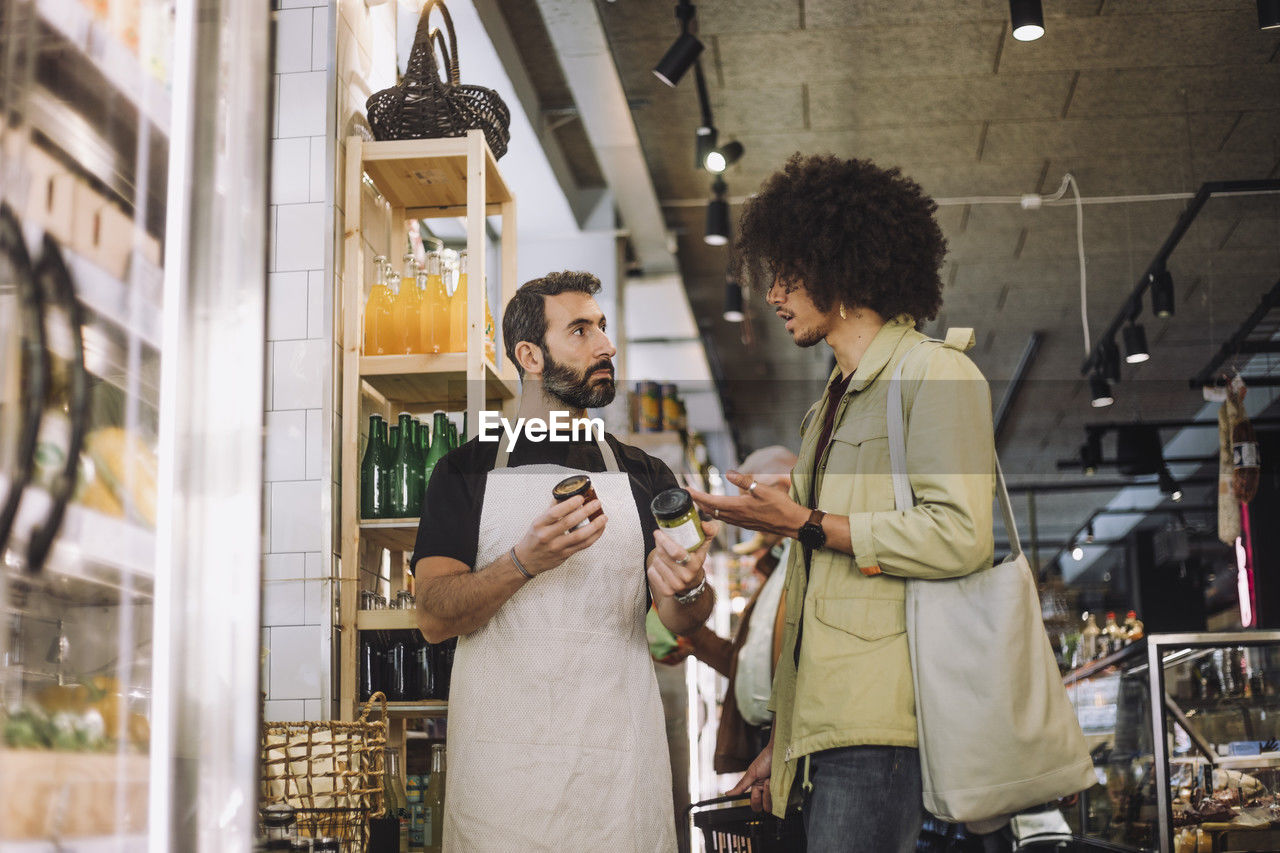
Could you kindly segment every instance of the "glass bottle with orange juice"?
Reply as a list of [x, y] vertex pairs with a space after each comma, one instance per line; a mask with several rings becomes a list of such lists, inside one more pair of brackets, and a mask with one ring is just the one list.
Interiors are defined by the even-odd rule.
[[363, 354], [368, 355], [385, 355], [394, 352], [390, 347], [392, 336], [392, 302], [391, 293], [386, 281], [386, 257], [376, 256], [374, 260], [375, 278], [365, 305], [364, 318], [364, 339]]
[[463, 251], [458, 254], [458, 267], [455, 279], [456, 283], [449, 305], [450, 319], [449, 352], [465, 352], [467, 348], [468, 264], [468, 253]]
[[406, 330], [403, 323], [403, 313], [399, 308], [399, 302], [402, 282], [400, 276], [391, 263], [387, 261], [385, 274], [390, 297], [390, 332], [386, 346], [386, 354], [401, 355], [406, 351]]
[[420, 317], [421, 340], [425, 352], [439, 353], [448, 352], [449, 334], [449, 298], [442, 274], [442, 260], [439, 253], [433, 252], [427, 255], [426, 264], [426, 280]]
[[402, 332], [404, 343], [402, 352], [406, 354], [418, 354], [426, 351], [421, 342], [420, 323], [419, 317], [422, 306], [422, 296], [417, 283], [416, 259], [412, 253], [405, 253], [403, 260], [404, 264], [398, 293], [393, 304], [396, 325]]
[[484, 307], [485, 325], [484, 329], [485, 337], [485, 341], [484, 345], [486, 358], [492, 363], [496, 365], [496, 330], [494, 320], [489, 308], [489, 303], [487, 297], [487, 286], [484, 290]]

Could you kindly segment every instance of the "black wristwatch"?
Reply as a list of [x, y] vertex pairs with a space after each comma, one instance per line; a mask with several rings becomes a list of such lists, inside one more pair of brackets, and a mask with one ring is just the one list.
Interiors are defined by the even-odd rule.
[[804, 548], [810, 551], [815, 551], [825, 546], [827, 537], [821, 525], [826, 512], [814, 509], [808, 519], [799, 529], [797, 539]]

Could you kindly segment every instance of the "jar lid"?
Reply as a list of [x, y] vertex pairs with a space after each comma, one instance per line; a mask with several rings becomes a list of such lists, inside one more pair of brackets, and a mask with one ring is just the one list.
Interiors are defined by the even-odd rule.
[[575, 496], [585, 494], [591, 487], [590, 476], [579, 474], [564, 479], [553, 488], [553, 497], [559, 502]]
[[689, 493], [681, 488], [671, 488], [660, 493], [651, 500], [651, 511], [656, 518], [667, 521], [676, 520], [689, 513], [693, 507], [693, 502]]
[[270, 827], [280, 827], [287, 826], [296, 822], [296, 813], [294, 808], [282, 803], [267, 806], [263, 810], [263, 824]]
[[323, 851], [333, 851], [337, 853], [340, 849], [339, 839], [323, 837], [314, 840], [312, 849], [317, 853], [323, 853]]
[[266, 850], [290, 850], [292, 846], [291, 840], [287, 838], [280, 838], [276, 839], [267, 840]]

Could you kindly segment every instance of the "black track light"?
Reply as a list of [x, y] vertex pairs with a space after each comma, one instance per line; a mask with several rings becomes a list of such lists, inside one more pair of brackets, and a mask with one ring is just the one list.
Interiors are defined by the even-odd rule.
[[706, 218], [706, 226], [704, 240], [706, 244], [714, 246], [722, 246], [727, 244], [729, 240], [730, 226], [729, 205], [726, 197], [727, 191], [727, 184], [718, 176], [712, 188], [715, 196], [708, 204]]
[[715, 127], [706, 125], [697, 127], [695, 144], [696, 150], [695, 169], [705, 169], [706, 158], [716, 149], [718, 133]]
[[1109, 338], [1099, 343], [1099, 362], [1097, 369], [1105, 379], [1111, 382], [1120, 382], [1120, 357], [1119, 350], [1114, 338]]
[[744, 152], [744, 147], [740, 142], [732, 141], [709, 152], [704, 159], [704, 165], [707, 171], [718, 174], [724, 172], [726, 168], [739, 160]]
[[1260, 29], [1275, 29], [1280, 28], [1280, 0], [1257, 0], [1257, 8], [1259, 24]]
[[1084, 540], [1086, 544], [1092, 544], [1095, 540], [1095, 532], [1093, 519], [1087, 523], [1086, 531], [1086, 535]]
[[1129, 364], [1137, 364], [1145, 362], [1151, 357], [1147, 345], [1143, 325], [1131, 321], [1123, 328], [1123, 336], [1125, 352], [1125, 361]]
[[744, 320], [744, 301], [742, 289], [739, 283], [731, 278], [726, 280], [725, 304], [723, 316], [727, 322], [739, 323]]
[[1102, 408], [1112, 405], [1114, 401], [1109, 383], [1103, 375], [1099, 374], [1095, 374], [1090, 378], [1091, 401], [1092, 408]]
[[1180, 502], [1183, 496], [1183, 492], [1179, 484], [1173, 477], [1167, 465], [1163, 465], [1158, 474], [1158, 485], [1161, 492], [1169, 497], [1174, 502]]
[[1010, 0], [1010, 9], [1012, 32], [1013, 37], [1020, 41], [1032, 41], [1040, 38], [1044, 33], [1044, 19], [1040, 0]]
[[1086, 441], [1080, 448], [1080, 455], [1082, 471], [1087, 476], [1094, 476], [1102, 460], [1101, 435], [1098, 431], [1088, 431]]
[[685, 0], [681, 0], [675, 10], [675, 15], [681, 22], [681, 33], [652, 71], [656, 77], [668, 86], [675, 87], [683, 76], [696, 62], [703, 49], [703, 45], [690, 31], [690, 26], [695, 13], [695, 6]]
[[1155, 316], [1161, 318], [1168, 318], [1175, 313], [1174, 287], [1172, 278], [1167, 269], [1161, 269], [1156, 273], [1149, 275], [1148, 280], [1151, 296], [1152, 311]]

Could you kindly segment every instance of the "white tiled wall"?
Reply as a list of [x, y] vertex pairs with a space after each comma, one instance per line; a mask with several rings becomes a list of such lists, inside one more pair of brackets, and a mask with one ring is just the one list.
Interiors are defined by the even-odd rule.
[[327, 462], [331, 436], [324, 426], [334, 418], [332, 371], [333, 324], [327, 295], [332, 272], [330, 169], [334, 121], [330, 53], [338, 0], [275, 0], [275, 118], [273, 124], [268, 313], [268, 363], [266, 431], [263, 598], [263, 688], [267, 720], [326, 719], [332, 717], [331, 660], [333, 565], [330, 543], [330, 485], [334, 475]]

